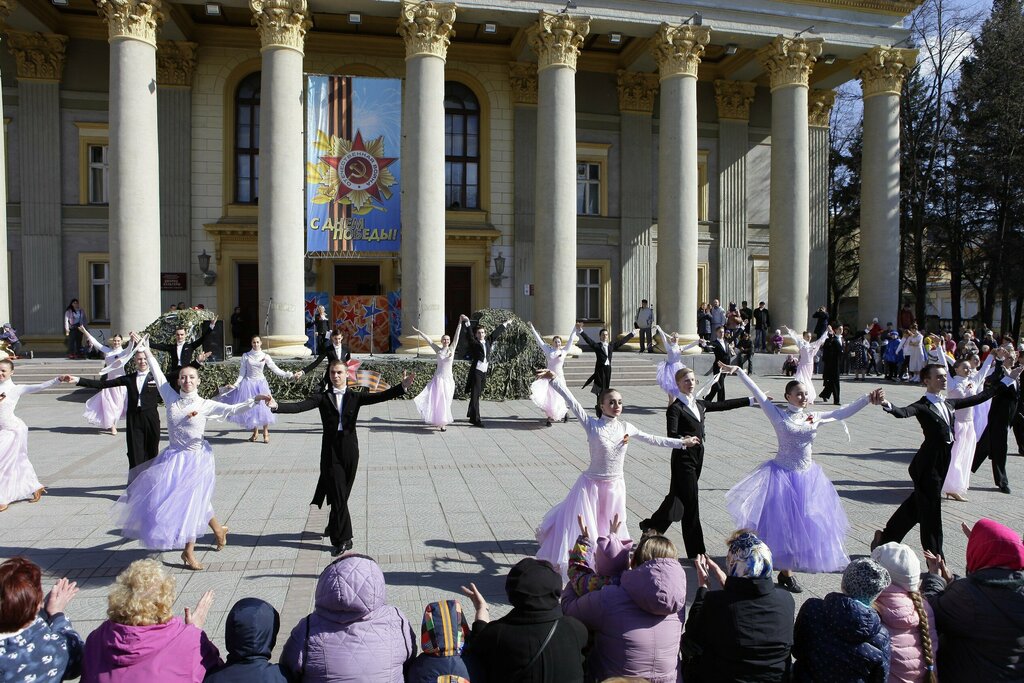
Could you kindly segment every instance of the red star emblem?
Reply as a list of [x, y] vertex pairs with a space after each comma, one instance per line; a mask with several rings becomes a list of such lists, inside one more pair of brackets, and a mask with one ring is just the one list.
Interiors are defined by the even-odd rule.
[[338, 157], [323, 156], [320, 160], [337, 170], [340, 182], [336, 199], [341, 199], [353, 191], [361, 190], [366, 192], [378, 200], [382, 201], [378, 184], [379, 172], [395, 162], [398, 158], [376, 157], [366, 150], [360, 131], [357, 131], [350, 151], [342, 156]]
[[312, 297], [306, 300], [304, 305], [306, 314], [310, 316], [314, 316], [318, 305], [317, 298], [316, 296], [312, 296]]

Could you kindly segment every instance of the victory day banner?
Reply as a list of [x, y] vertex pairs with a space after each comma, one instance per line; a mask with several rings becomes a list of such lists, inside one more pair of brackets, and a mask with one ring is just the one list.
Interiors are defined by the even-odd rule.
[[400, 250], [400, 189], [401, 81], [397, 79], [316, 75], [306, 77], [307, 86], [305, 159], [306, 163], [306, 250], [309, 257], [329, 257], [350, 255], [361, 252], [394, 252]]

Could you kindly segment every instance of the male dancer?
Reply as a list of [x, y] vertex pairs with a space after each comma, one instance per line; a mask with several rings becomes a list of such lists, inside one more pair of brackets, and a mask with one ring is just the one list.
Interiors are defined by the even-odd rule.
[[[613, 353], [630, 340], [639, 331], [637, 327], [631, 332], [621, 337], [614, 343], [609, 342], [609, 331], [605, 328], [601, 328], [599, 332], [599, 342], [595, 342], [583, 330], [582, 324], [578, 321], [575, 328], [577, 335], [595, 352], [595, 367], [594, 372], [586, 381], [582, 388], [592, 384], [591, 392], [599, 398], [603, 390], [611, 386], [612, 359]], [[597, 410], [600, 415], [599, 404]]]
[[732, 365], [733, 354], [728, 341], [725, 338], [725, 331], [724, 327], [720, 326], [714, 329], [715, 339], [710, 345], [715, 357], [711, 370], [719, 373], [718, 380], [711, 388], [707, 396], [707, 400], [711, 401], [713, 396], [720, 402], [725, 401], [725, 383], [726, 373], [721, 372], [722, 366]]
[[1012, 392], [1011, 386], [1024, 370], [1024, 366], [1015, 367], [1001, 382], [974, 396], [962, 398], [942, 398], [947, 382], [946, 366], [931, 364], [924, 367], [921, 372], [927, 393], [917, 401], [905, 407], [896, 407], [884, 400], [881, 405], [886, 412], [898, 418], [916, 417], [924, 434], [924, 440], [908, 468], [915, 489], [892, 515], [883, 530], [876, 530], [871, 545], [871, 549], [888, 542], [900, 542], [915, 524], [920, 523], [920, 535], [923, 549], [942, 556], [941, 490], [951, 459], [951, 448], [954, 438], [954, 410], [978, 405], [994, 397], [997, 393]]
[[[204, 343], [213, 331], [218, 318], [214, 315], [201, 335], [192, 342], [186, 343], [186, 330], [180, 327], [175, 330], [175, 343], [149, 343], [150, 350], [158, 350], [166, 352], [170, 355], [170, 363], [165, 377], [176, 391], [178, 385], [177, 378], [179, 372], [182, 367], [192, 364], [194, 352], [198, 349], [202, 349]], [[201, 352], [198, 357], [199, 362], [205, 361], [213, 352]], [[140, 339], [134, 331], [131, 336], [133, 341], [138, 344]]]
[[463, 314], [460, 318], [460, 322], [465, 328], [469, 345], [468, 354], [472, 364], [467, 376], [466, 390], [470, 395], [467, 416], [473, 426], [484, 428], [480, 415], [479, 402], [485, 387], [490, 361], [490, 356], [498, 339], [502, 336], [513, 320], [509, 319], [498, 325], [488, 336], [484, 327], [479, 325], [472, 329], [472, 335], [470, 332], [471, 326], [469, 318]]
[[696, 446], [672, 450], [670, 491], [658, 509], [648, 518], [638, 523], [642, 532], [652, 529], [663, 535], [673, 522], [681, 521], [683, 538], [687, 555], [691, 559], [706, 553], [699, 512], [698, 481], [702, 470], [705, 438], [705, 413], [756, 405], [755, 399], [750, 397], [714, 402], [705, 401], [694, 391], [698, 383], [693, 370], [684, 366], [675, 374], [678, 390], [675, 401], [667, 408], [667, 437], [674, 438], [698, 437], [700, 441]]
[[[987, 426], [977, 442], [971, 471], [976, 473], [986, 458], [991, 459], [994, 482], [999, 491], [1005, 494], [1011, 494], [1006, 469], [1008, 431], [1021, 405], [1021, 388], [1018, 382], [1010, 384], [1012, 391], [1002, 392], [996, 395], [989, 409]], [[1016, 364], [1017, 354], [1012, 345], [999, 347], [993, 352], [1001, 363], [997, 370], [993, 375], [993, 383], [1007, 376]]]
[[827, 338], [822, 347], [822, 368], [823, 388], [818, 397], [825, 401], [832, 398], [835, 405], [840, 405], [840, 363], [844, 348], [842, 337], [843, 329], [841, 325], [833, 329], [828, 327]]
[[414, 380], [415, 374], [406, 374], [401, 384], [379, 393], [347, 389], [347, 368], [343, 360], [333, 360], [329, 366], [330, 387], [316, 391], [303, 401], [280, 404], [272, 400], [269, 405], [272, 411], [280, 413], [301, 413], [318, 407], [323, 429], [320, 462], [320, 477], [311, 503], [321, 508], [325, 499], [330, 507], [329, 521], [326, 530], [332, 544], [332, 555], [339, 555], [353, 548], [353, 535], [351, 517], [347, 505], [355, 478], [359, 459], [359, 448], [356, 429], [359, 411], [362, 406], [376, 404], [402, 396]]
[[144, 350], [137, 350], [134, 355], [136, 371], [127, 373], [120, 377], [96, 380], [67, 375], [60, 377], [61, 381], [99, 390], [117, 386], [125, 386], [127, 391], [126, 408], [126, 426], [127, 456], [130, 470], [158, 456], [160, 436], [160, 421], [158, 409], [160, 397], [157, 385], [151, 374]]
[[[344, 332], [339, 328], [334, 328], [331, 333], [329, 345], [322, 345], [319, 349], [319, 355], [310, 363], [298, 372], [297, 378], [313, 370], [326, 358], [328, 362], [328, 369], [335, 360], [349, 361], [351, 357], [349, 346], [344, 343]], [[319, 384], [322, 388], [330, 385], [330, 381], [326, 372]]]

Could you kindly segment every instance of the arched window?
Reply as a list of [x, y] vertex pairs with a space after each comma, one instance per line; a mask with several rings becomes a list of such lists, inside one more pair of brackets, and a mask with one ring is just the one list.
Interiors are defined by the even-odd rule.
[[445, 83], [445, 184], [445, 205], [448, 210], [478, 209], [480, 205], [479, 190], [480, 178], [480, 108], [478, 100], [472, 90], [462, 83], [451, 81]]
[[261, 72], [254, 72], [243, 79], [237, 89], [235, 100], [235, 202], [241, 204], [254, 204], [258, 202], [259, 190], [259, 127]]

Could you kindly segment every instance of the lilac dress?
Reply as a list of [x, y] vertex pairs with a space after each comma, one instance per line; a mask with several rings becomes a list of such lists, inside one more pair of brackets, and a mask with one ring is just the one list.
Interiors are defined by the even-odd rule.
[[5, 398], [0, 402], [0, 504], [6, 505], [13, 501], [32, 498], [35, 491], [42, 487], [28, 458], [28, 426], [14, 412], [21, 396], [42, 391], [59, 383], [57, 378], [42, 383], [33, 385], [17, 385], [9, 379], [0, 384], [0, 394], [5, 394]]
[[656, 377], [659, 385], [666, 393], [673, 397], [678, 390], [675, 376], [678, 370], [685, 367], [681, 360], [683, 353], [699, 345], [699, 341], [695, 341], [682, 348], [676, 343], [670, 343], [666, 334], [659, 326], [658, 330], [662, 345], [666, 350], [666, 359], [658, 364]]
[[[89, 423], [108, 430], [116, 426], [117, 422], [125, 417], [127, 404], [127, 389], [123, 386], [102, 389], [86, 401], [86, 409], [83, 415]], [[104, 368], [103, 373], [109, 380], [125, 375], [124, 363], [134, 355], [134, 347], [114, 349], [99, 343], [91, 334], [83, 333], [93, 348], [104, 354]]]
[[811, 572], [832, 572], [844, 569], [850, 561], [843, 544], [850, 524], [834, 487], [819, 465], [811, 460], [813, 442], [819, 425], [848, 418], [869, 404], [869, 396], [865, 395], [847, 406], [828, 412], [807, 412], [793, 408], [776, 406], [743, 371], [736, 372], [750, 390], [773, 426], [778, 440], [778, 449], [774, 458], [764, 462], [727, 492], [726, 503], [736, 528], [751, 528], [770, 546], [775, 568]]
[[138, 540], [143, 547], [153, 550], [180, 549], [203, 533], [213, 515], [212, 500], [215, 487], [215, 461], [210, 444], [203, 438], [207, 419], [216, 418], [222, 419], [251, 408], [255, 400], [229, 405], [200, 397], [198, 393], [180, 394], [169, 385], [157, 362], [147, 349], [150, 370], [155, 379], [166, 408], [168, 445], [156, 458], [130, 470], [128, 488], [114, 505], [112, 516], [124, 537]]
[[798, 361], [795, 379], [805, 386], [808, 391], [808, 403], [812, 405], [818, 393], [813, 383], [814, 357], [827, 338], [824, 334], [818, 339], [812, 342], [808, 342], [791, 330], [785, 328], [787, 335], [797, 343], [799, 351]]
[[[278, 368], [271, 357], [263, 352], [250, 351], [243, 354], [238, 376], [234, 383], [235, 388], [225, 393], [221, 398], [222, 403], [233, 404], [248, 402], [256, 395], [270, 395], [270, 389], [264, 375], [264, 368], [267, 367], [279, 377], [288, 378], [291, 374]], [[227, 420], [251, 429], [255, 429], [276, 422], [276, 417], [264, 402], [259, 402], [247, 410], [229, 416]]]
[[454, 338], [446, 349], [436, 345], [427, 337], [423, 337], [437, 355], [437, 365], [432, 378], [418, 395], [414, 399], [414, 403], [423, 420], [427, 424], [442, 428], [454, 421], [451, 410], [451, 405], [455, 391], [455, 384], [453, 376], [453, 362], [462, 326], [457, 324]]
[[[567, 405], [560, 395], [551, 388], [551, 380], [540, 378], [531, 383], [530, 391], [530, 398], [545, 414], [550, 421], [562, 421], [567, 414]], [[530, 328], [538, 344], [545, 356], [547, 369], [551, 371], [560, 379], [564, 379], [563, 369], [566, 356], [571, 349], [576, 339], [576, 332], [575, 327], [569, 336], [567, 342], [560, 350], [546, 343], [536, 330], [531, 323]]]
[[586, 433], [591, 464], [578, 478], [563, 501], [554, 506], [544, 517], [536, 531], [536, 536], [539, 547], [536, 558], [552, 562], [566, 578], [569, 551], [579, 534], [577, 516], [582, 515], [592, 537], [608, 536], [610, 519], [618, 515], [621, 525], [618, 532], [623, 541], [628, 540], [625, 485], [623, 474], [623, 467], [628, 445], [622, 441], [625, 436], [651, 445], [672, 449], [684, 449], [684, 440], [656, 436], [644, 433], [628, 422], [606, 416], [599, 418], [590, 415], [566, 387], [562, 378], [550, 382], [552, 389], [560, 394], [579, 421]]
[[[975, 412], [979, 406], [958, 409], [954, 411], [954, 442], [952, 448], [950, 464], [942, 488], [942, 493], [955, 493], [963, 495], [969, 488], [971, 472], [975, 449], [980, 432], [976, 431]], [[951, 398], [967, 398], [983, 391], [985, 379], [991, 371], [994, 358], [994, 354], [989, 354], [980, 369], [969, 374], [967, 378], [954, 375], [949, 380], [947, 396]], [[981, 405], [990, 405], [990, 400]]]

